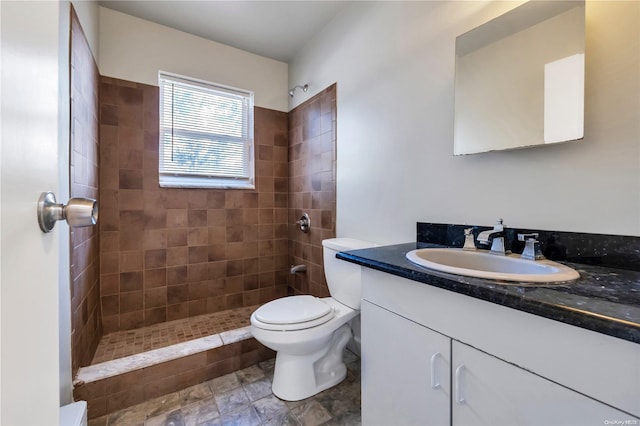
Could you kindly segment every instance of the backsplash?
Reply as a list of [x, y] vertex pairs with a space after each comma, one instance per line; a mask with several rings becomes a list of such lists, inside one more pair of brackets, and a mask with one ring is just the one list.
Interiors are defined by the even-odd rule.
[[[544, 255], [548, 259], [637, 271], [640, 271], [640, 237], [599, 234], [564, 232], [558, 231], [511, 228], [506, 223], [505, 228], [506, 237], [505, 244], [515, 253], [521, 253], [525, 243], [517, 240], [518, 234], [535, 232], [539, 234], [538, 240]], [[482, 231], [492, 229], [492, 226], [429, 223], [417, 222], [417, 242], [445, 245], [453, 247], [462, 247], [464, 243], [464, 228], [473, 228], [474, 239]]]

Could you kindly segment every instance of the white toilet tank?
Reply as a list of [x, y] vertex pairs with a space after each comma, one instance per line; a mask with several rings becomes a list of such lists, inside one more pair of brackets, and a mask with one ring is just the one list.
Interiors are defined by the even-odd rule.
[[330, 294], [337, 301], [353, 309], [360, 310], [361, 300], [361, 266], [335, 258], [336, 252], [354, 250], [374, 247], [379, 245], [374, 243], [350, 238], [335, 238], [333, 239], [327, 239], [322, 241], [323, 247], [324, 270]]

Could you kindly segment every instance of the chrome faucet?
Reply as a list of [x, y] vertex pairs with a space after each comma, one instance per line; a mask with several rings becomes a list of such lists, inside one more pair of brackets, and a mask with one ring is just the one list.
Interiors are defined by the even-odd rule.
[[290, 272], [291, 275], [295, 275], [296, 273], [305, 272], [307, 271], [307, 269], [306, 265], [302, 264], [298, 265], [291, 265]]
[[464, 230], [465, 240], [463, 248], [463, 250], [468, 251], [475, 251], [476, 249], [475, 243], [474, 241], [473, 228], [467, 228], [465, 229]]
[[539, 241], [537, 239], [539, 235], [538, 233], [530, 233], [528, 234], [518, 234], [518, 241], [525, 241], [525, 247], [521, 255], [521, 258], [529, 260], [541, 260], [545, 258], [541, 250]]
[[505, 245], [505, 237], [503, 219], [499, 219], [492, 230], [483, 231], [478, 234], [477, 239], [480, 248], [485, 248], [490, 246], [490, 253], [503, 256], [506, 254]]

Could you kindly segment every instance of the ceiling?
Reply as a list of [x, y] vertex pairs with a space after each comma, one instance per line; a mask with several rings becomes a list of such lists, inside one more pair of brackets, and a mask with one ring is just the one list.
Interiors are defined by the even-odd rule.
[[103, 0], [98, 3], [104, 7], [118, 11], [240, 49], [288, 63], [299, 50], [350, 2], [347, 1], [246, 1], [240, 0], [230, 1], [128, 0]]

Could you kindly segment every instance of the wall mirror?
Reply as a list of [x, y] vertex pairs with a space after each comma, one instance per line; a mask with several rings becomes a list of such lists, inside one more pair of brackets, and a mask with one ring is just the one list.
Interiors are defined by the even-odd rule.
[[584, 77], [585, 1], [530, 1], [456, 38], [454, 155], [459, 155], [543, 145], [582, 139], [584, 134]]

